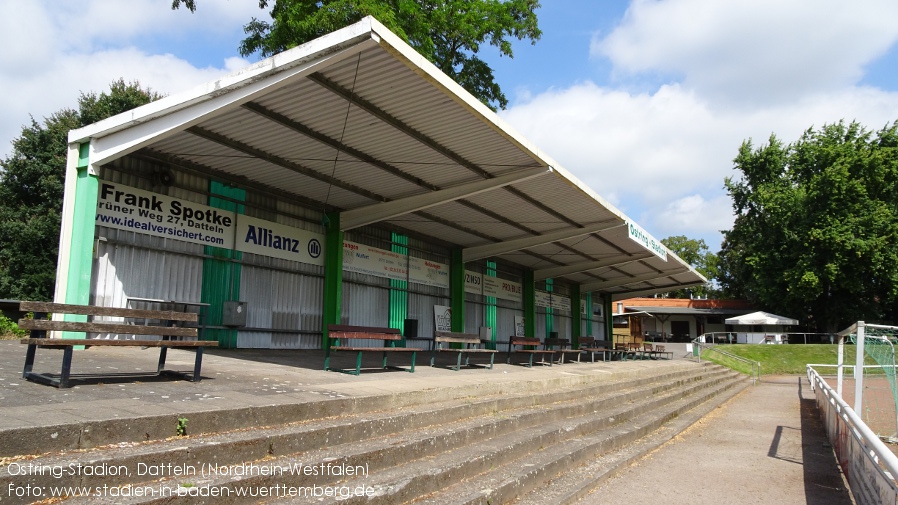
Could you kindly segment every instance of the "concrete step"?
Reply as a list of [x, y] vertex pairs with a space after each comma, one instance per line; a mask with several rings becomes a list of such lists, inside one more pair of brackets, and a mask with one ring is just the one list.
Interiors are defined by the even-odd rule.
[[[412, 385], [393, 392], [347, 396], [335, 393], [309, 401], [302, 401], [246, 406], [238, 408], [213, 408], [198, 410], [192, 405], [185, 407], [190, 435], [212, 434], [238, 430], [249, 430], [291, 422], [299, 422], [334, 416], [400, 409], [431, 402], [497, 395], [513, 394], [522, 389], [535, 393], [549, 392], [596, 383], [616, 382], [638, 380], [644, 374], [642, 370], [625, 370], [609, 372], [607, 376], [578, 372], [575, 365], [572, 373], [559, 376], [514, 382], [500, 380], [467, 382], [463, 380], [421, 385], [428, 379], [419, 379], [411, 375], [398, 382]], [[131, 444], [165, 440], [175, 435], [179, 414], [172, 412], [159, 415], [127, 411], [121, 417], [94, 419], [89, 416], [77, 422], [43, 425], [39, 422], [0, 430], [0, 458], [89, 449], [117, 444]], [[696, 367], [694, 363], [656, 363], [665, 371], [671, 373]]]
[[[545, 486], [550, 479], [587, 459], [633, 442], [682, 412], [707, 401], [736, 383], [735, 377], [729, 374], [701, 382], [702, 386], [663, 392], [607, 410], [539, 425], [529, 425], [513, 433], [505, 433], [500, 437], [480, 441], [475, 445], [397, 467], [364, 480], [348, 481], [341, 484], [351, 488], [364, 481], [376, 489], [376, 496], [366, 499], [356, 498], [339, 501], [344, 504], [359, 503], [391, 504], [396, 503], [434, 504], [507, 503], [525, 492]], [[319, 503], [332, 503], [326, 500]]]
[[[301, 486], [329, 486], [354, 482], [339, 475], [235, 475], [229, 465], [242, 465], [243, 469], [285, 468], [291, 465], [329, 464], [366, 467], [368, 485], [392, 471], [413, 460], [413, 466], [444, 457], [448, 453], [461, 454], [461, 460], [474, 460], [457, 449], [472, 447], [503, 447], [509, 434], [525, 433], [511, 451], [521, 458], [535, 446], [557, 445], [571, 434], [617, 425], [680, 397], [715, 384], [731, 381], [732, 373], [716, 367], [690, 365], [656, 370], [647, 369], [612, 382], [570, 380], [563, 388], [553, 381], [526, 383], [516, 390], [492, 394], [435, 395], [442, 401], [405, 402], [404, 407], [394, 408], [395, 402], [386, 402], [387, 410], [373, 410], [332, 415], [332, 408], [321, 408], [321, 416], [278, 426], [232, 431], [208, 436], [195, 436], [141, 444], [119, 444], [114, 447], [54, 455], [28, 460], [35, 467], [67, 469], [79, 463], [92, 470], [109, 469], [105, 475], [29, 475], [26, 479], [32, 486], [132, 486], [153, 481], [153, 486], [177, 489], [177, 485], [218, 490], [280, 485]], [[204, 464], [215, 469], [228, 468], [228, 475], [172, 475], [178, 470], [200, 469]], [[0, 471], [0, 485], [6, 486], [8, 480], [23, 485], [22, 475], [11, 476], [9, 464]], [[439, 490], [441, 480], [425, 474], [424, 479], [433, 481], [426, 488], [418, 489], [409, 499], [418, 497], [428, 489]], [[115, 503], [150, 503], [154, 500], [119, 498]], [[224, 500], [231, 502], [258, 502], [258, 497]], [[542, 431], [536, 442], [526, 434]], [[457, 472], [448, 474], [449, 482], [459, 479]], [[468, 464], [465, 472], [471, 476], [474, 465]], [[506, 459], [511, 457], [501, 451], [493, 451]], [[97, 503], [96, 499], [69, 502]], [[385, 503], [398, 503], [392, 495]], [[195, 496], [184, 502], [197, 503]]]

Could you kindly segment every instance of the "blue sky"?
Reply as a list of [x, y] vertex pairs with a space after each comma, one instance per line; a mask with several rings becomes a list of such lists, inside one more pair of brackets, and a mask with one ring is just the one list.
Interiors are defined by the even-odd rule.
[[[499, 116], [657, 238], [679, 235], [703, 239], [714, 253], [720, 248], [721, 231], [732, 226], [731, 203], [723, 188], [724, 178], [737, 175], [731, 162], [744, 139], [763, 145], [771, 134], [791, 143], [806, 129], [841, 120], [856, 120], [874, 131], [898, 119], [898, 1], [884, 0], [544, 0], [538, 14], [543, 35], [536, 44], [515, 43], [515, 59], [500, 58], [492, 48], [483, 50], [511, 104]], [[6, 157], [30, 114], [39, 120], [63, 108], [75, 106], [80, 92], [103, 91], [120, 76], [169, 95], [241, 68], [255, 59], [240, 57], [237, 50], [246, 21], [266, 15], [255, 0], [199, 0], [198, 12], [170, 11], [170, 0], [82, 0], [78, 2], [0, 0], [5, 27], [0, 40], [9, 50], [0, 53], [0, 88], [6, 91], [0, 106], [0, 156]]]

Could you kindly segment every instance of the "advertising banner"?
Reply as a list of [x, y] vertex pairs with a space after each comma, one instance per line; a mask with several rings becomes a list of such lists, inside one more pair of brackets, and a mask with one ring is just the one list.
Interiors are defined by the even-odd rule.
[[236, 249], [239, 251], [323, 266], [324, 262], [324, 235], [269, 221], [238, 214], [237, 219], [237, 230]]
[[628, 222], [628, 234], [630, 238], [641, 245], [646, 249], [652, 253], [667, 262], [667, 248], [658, 240], [649, 234], [634, 222]]
[[352, 242], [344, 241], [344, 271], [354, 272], [397, 280], [417, 283], [436, 287], [449, 288], [449, 265], [413, 257], [378, 248]]
[[344, 240], [343, 249], [343, 269], [346, 271], [403, 281], [408, 280], [407, 261], [406, 255]]
[[465, 270], [465, 291], [469, 293], [483, 295], [511, 301], [521, 302], [522, 298], [522, 285], [519, 283], [481, 274], [473, 271]]
[[535, 302], [537, 307], [549, 308], [570, 311], [571, 309], [571, 301], [570, 297], [562, 296], [557, 294], [540, 291], [535, 291]]
[[100, 181], [99, 187], [96, 220], [97, 225], [160, 237], [230, 249], [234, 249], [235, 237], [236, 215], [232, 212], [207, 206], [106, 181]]
[[432, 261], [414, 257], [409, 257], [409, 281], [430, 286], [449, 289], [449, 269], [448, 265]]

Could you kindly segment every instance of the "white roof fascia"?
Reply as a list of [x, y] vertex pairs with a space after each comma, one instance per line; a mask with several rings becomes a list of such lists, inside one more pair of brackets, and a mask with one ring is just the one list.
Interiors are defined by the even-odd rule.
[[589, 225], [582, 228], [571, 228], [535, 236], [531, 236], [462, 249], [463, 262], [469, 262], [500, 255], [557, 241], [594, 233], [598, 233], [626, 225], [626, 223], [611, 223], [606, 222]]
[[427, 193], [353, 209], [341, 212], [340, 223], [342, 231], [360, 227], [431, 207], [464, 198], [551, 173], [552, 167], [541, 167], [533, 169], [522, 170], [489, 179], [481, 180]]
[[68, 138], [70, 144], [91, 141], [90, 163], [94, 165], [120, 157], [147, 144], [183, 130], [208, 118], [239, 106], [261, 94], [268, 93], [301, 77], [317, 71], [322, 65], [329, 65], [356, 54], [378, 43], [367, 24], [361, 22], [261, 61], [242, 70], [182, 93], [161, 99], [85, 127], [70, 131]]
[[652, 253], [645, 253], [626, 258], [616, 257], [608, 259], [582, 263], [571, 265], [547, 268], [534, 271], [534, 280], [541, 280], [558, 277], [570, 274], [579, 273], [602, 268], [627, 264], [654, 256]]
[[[688, 269], [679, 269], [677, 270], [660, 273], [654, 272], [637, 276], [617, 279], [610, 281], [581, 284], [581, 291], [600, 291], [604, 289], [657, 279], [668, 276], [679, 274], [684, 272]], [[669, 287], [665, 290], [669, 291], [673, 290]], [[678, 287], [673, 289], [680, 289]]]

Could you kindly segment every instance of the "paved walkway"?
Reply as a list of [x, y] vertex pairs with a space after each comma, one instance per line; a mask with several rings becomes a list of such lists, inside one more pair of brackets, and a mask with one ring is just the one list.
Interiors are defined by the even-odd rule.
[[[96, 348], [75, 353], [72, 373], [121, 373], [123, 377], [77, 382], [74, 388], [58, 389], [21, 380], [25, 347], [16, 341], [0, 341], [0, 437], [28, 426], [44, 427], [46, 431], [35, 436], [44, 440], [64, 438], [67, 432], [56, 427], [104, 421], [124, 421], [117, 429], [128, 429], [127, 421], [141, 419], [139, 430], [147, 429], [146, 416], [163, 417], [166, 422], [158, 429], [173, 430], [168, 415], [200, 419], [202, 413], [240, 409], [247, 413], [256, 413], [264, 407], [321, 408], [323, 398], [354, 398], [391, 394], [417, 394], [437, 399], [446, 388], [468, 388], [474, 395], [479, 388], [518, 390], [522, 381], [551, 379], [559, 382], [598, 375], [614, 380], [648, 367], [689, 366], [683, 352], [677, 352], [674, 360], [568, 364], [562, 366], [526, 368], [498, 363], [494, 370], [466, 370], [459, 372], [426, 366], [430, 357], [425, 353], [419, 356], [417, 373], [371, 371], [359, 377], [322, 371], [323, 353], [316, 351], [255, 350], [212, 350], [205, 355], [202, 383], [192, 383], [171, 378], [135, 378], [128, 373], [155, 370], [157, 351], [128, 348]], [[807, 382], [797, 377], [765, 378], [761, 385], [749, 388], [709, 416], [608, 483], [582, 503], [661, 503], [668, 505], [704, 503], [823, 504], [851, 504], [822, 427]], [[39, 350], [34, 370], [58, 372], [62, 351]], [[169, 351], [169, 367], [191, 370], [192, 352]]]
[[718, 504], [849, 505], [853, 503], [825, 434], [807, 378], [794, 376], [774, 377], [767, 376], [760, 384], [747, 389], [676, 437], [608, 481], [580, 503], [586, 504], [655, 503], [668, 505]]

